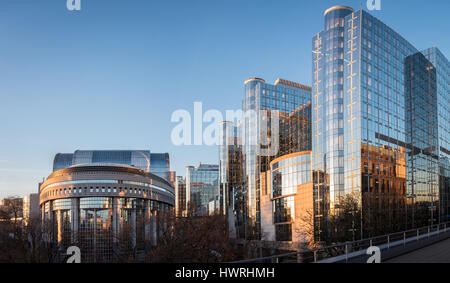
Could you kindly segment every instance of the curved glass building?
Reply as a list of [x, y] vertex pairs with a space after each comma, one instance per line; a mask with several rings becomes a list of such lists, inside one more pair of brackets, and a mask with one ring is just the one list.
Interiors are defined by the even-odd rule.
[[[344, 70], [345, 18], [353, 12], [352, 8], [345, 6], [335, 6], [325, 11], [324, 30], [316, 35], [313, 39], [313, 77], [312, 102], [314, 111], [313, 116], [313, 142], [312, 146], [313, 152], [313, 168], [316, 173], [317, 184], [316, 189], [318, 195], [325, 196], [326, 203], [318, 203], [321, 211], [334, 212], [335, 204], [344, 194]], [[318, 179], [319, 172], [326, 172], [329, 177], [327, 183], [320, 183]]]
[[311, 164], [311, 151], [304, 151], [283, 156], [273, 160], [270, 164], [270, 168], [267, 179], [269, 194], [266, 196], [262, 196], [261, 203], [263, 240], [272, 242], [276, 240], [279, 248], [292, 249], [301, 249], [301, 245], [309, 241], [308, 235], [310, 234], [307, 227], [312, 227], [313, 191]]
[[63, 256], [68, 246], [78, 246], [81, 250], [82, 262], [113, 262], [133, 260], [141, 260], [145, 255], [145, 251], [153, 245], [155, 245], [160, 228], [156, 216], [165, 212], [172, 213], [175, 202], [174, 188], [168, 181], [153, 174], [131, 166], [120, 164], [106, 164], [75, 165], [53, 172], [42, 184], [40, 188], [40, 206], [48, 240], [54, 242], [59, 249], [58, 255]]

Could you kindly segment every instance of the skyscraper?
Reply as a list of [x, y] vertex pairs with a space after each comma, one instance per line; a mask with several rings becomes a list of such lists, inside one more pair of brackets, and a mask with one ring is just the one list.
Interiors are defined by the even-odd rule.
[[[448, 191], [448, 184], [439, 190], [440, 169], [448, 156], [445, 152], [449, 133], [448, 126], [448, 61], [435, 49], [427, 52], [429, 59], [391, 28], [363, 10], [355, 11], [347, 6], [335, 6], [325, 11], [325, 29], [313, 37], [313, 86], [312, 93], [313, 125], [312, 164], [315, 200], [314, 212], [317, 240], [327, 228], [328, 216], [341, 214], [340, 201], [351, 195], [357, 199], [361, 212], [361, 218], [353, 220], [359, 224], [360, 231], [353, 231], [356, 237], [366, 237], [439, 222], [442, 218], [443, 191]], [[439, 79], [432, 59], [441, 63]]]
[[[344, 6], [336, 6], [325, 11], [325, 30], [317, 34], [313, 39], [313, 65], [312, 112], [313, 129], [312, 133], [313, 141], [313, 169], [315, 173], [315, 189], [318, 208], [315, 215], [319, 215], [334, 209], [334, 203], [344, 195], [344, 73], [345, 17], [353, 12], [352, 8]], [[327, 182], [322, 184], [318, 179], [318, 172], [327, 172]]]

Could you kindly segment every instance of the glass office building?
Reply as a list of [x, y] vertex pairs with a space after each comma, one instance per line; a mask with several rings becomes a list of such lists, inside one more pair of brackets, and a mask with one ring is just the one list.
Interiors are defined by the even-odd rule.
[[[313, 39], [313, 72], [312, 105], [313, 111], [312, 118], [313, 122], [312, 131], [313, 166], [315, 181], [316, 198], [317, 204], [316, 215], [321, 215], [333, 209], [336, 201], [344, 195], [344, 53], [345, 17], [352, 13], [354, 9], [343, 6], [338, 6], [328, 9], [325, 13], [325, 30], [317, 34]], [[326, 183], [321, 183], [319, 179], [320, 172], [326, 172]]]
[[210, 202], [216, 200], [219, 196], [219, 165], [203, 164], [199, 164], [197, 167], [191, 166], [186, 167], [186, 200], [188, 207], [188, 212], [198, 215], [207, 215], [210, 210], [209, 205]]
[[175, 172], [170, 171], [170, 159], [168, 153], [152, 153], [148, 150], [82, 150], [78, 150], [73, 153], [60, 153], [55, 156], [53, 166], [53, 171], [55, 171], [79, 164], [99, 164], [103, 163], [118, 164], [123, 164], [133, 166], [147, 172], [150, 172], [167, 180], [175, 187]]
[[283, 156], [270, 163], [272, 209], [275, 234], [275, 241], [306, 242], [305, 228], [302, 222], [310, 209], [312, 211], [313, 202], [311, 164], [311, 152], [307, 151]]
[[310, 150], [311, 144], [305, 135], [310, 135], [311, 111], [311, 88], [301, 84], [285, 80], [280, 78], [272, 85], [259, 78], [253, 78], [245, 81], [245, 96], [243, 102], [242, 140], [243, 168], [243, 179], [246, 204], [246, 216], [248, 220], [246, 236], [260, 238], [261, 226], [261, 213], [260, 202], [261, 194], [267, 195], [266, 173], [269, 169], [269, 165], [272, 160], [280, 156], [301, 151]]
[[358, 195], [362, 218], [355, 220], [362, 223], [358, 236], [363, 238], [443, 221], [445, 192], [449, 189], [444, 183], [441, 172], [448, 172], [443, 165], [448, 157], [445, 152], [448, 141], [448, 60], [436, 49], [420, 52], [399, 34], [378, 19], [363, 10], [355, 11], [347, 6], [335, 6], [325, 11], [325, 29], [313, 37], [313, 84], [312, 95], [313, 123], [312, 164], [314, 188], [316, 239], [320, 239], [321, 233], [328, 228], [327, 221], [329, 215], [338, 215], [341, 211], [339, 204], [348, 194]]

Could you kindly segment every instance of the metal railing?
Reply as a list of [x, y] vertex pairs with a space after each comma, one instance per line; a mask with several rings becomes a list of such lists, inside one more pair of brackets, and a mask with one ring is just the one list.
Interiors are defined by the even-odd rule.
[[295, 262], [310, 263], [320, 263], [347, 262], [351, 259], [366, 254], [367, 249], [372, 246], [376, 246], [382, 250], [388, 250], [396, 247], [405, 246], [411, 243], [437, 236], [450, 230], [450, 222], [439, 224], [406, 231], [389, 234], [361, 240], [351, 242], [347, 242], [319, 248], [270, 256], [232, 262], [235, 263], [289, 263]]

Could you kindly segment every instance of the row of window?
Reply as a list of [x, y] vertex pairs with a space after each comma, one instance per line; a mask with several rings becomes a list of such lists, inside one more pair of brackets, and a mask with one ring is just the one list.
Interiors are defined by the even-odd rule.
[[76, 188], [63, 188], [51, 190], [40, 195], [46, 198], [51, 197], [57, 196], [72, 195], [77, 195], [77, 194], [81, 195], [89, 193], [120, 193], [140, 195], [142, 196], [146, 195], [147, 197], [152, 196], [153, 192], [151, 189], [144, 189], [130, 188], [124, 187], [126, 188], [118, 187], [120, 188], [112, 187], [114, 188], [108, 187], [87, 187], [81, 188], [83, 187]]
[[[148, 187], [168, 193], [174, 196], [173, 192], [159, 186], [153, 185], [154, 184], [133, 181], [115, 180], [76, 180], [74, 181], [67, 181], [50, 184], [43, 188], [41, 191], [57, 186], [69, 185], [86, 184], [96, 183], [109, 184], [117, 184], [134, 185]], [[145, 191], [148, 192], [149, 190], [144, 189], [141, 191]], [[95, 191], [92, 191], [93, 187], [91, 187], [91, 193]], [[103, 186], [102, 189], [106, 189]], [[102, 191], [102, 192], [106, 192], [107, 191]], [[96, 191], [94, 192], [98, 192], [100, 191]], [[87, 189], [86, 186], [85, 189]], [[98, 189], [98, 187], [95, 188]], [[140, 194], [140, 192], [137, 193]], [[140, 188], [139, 191], [141, 190]]]

